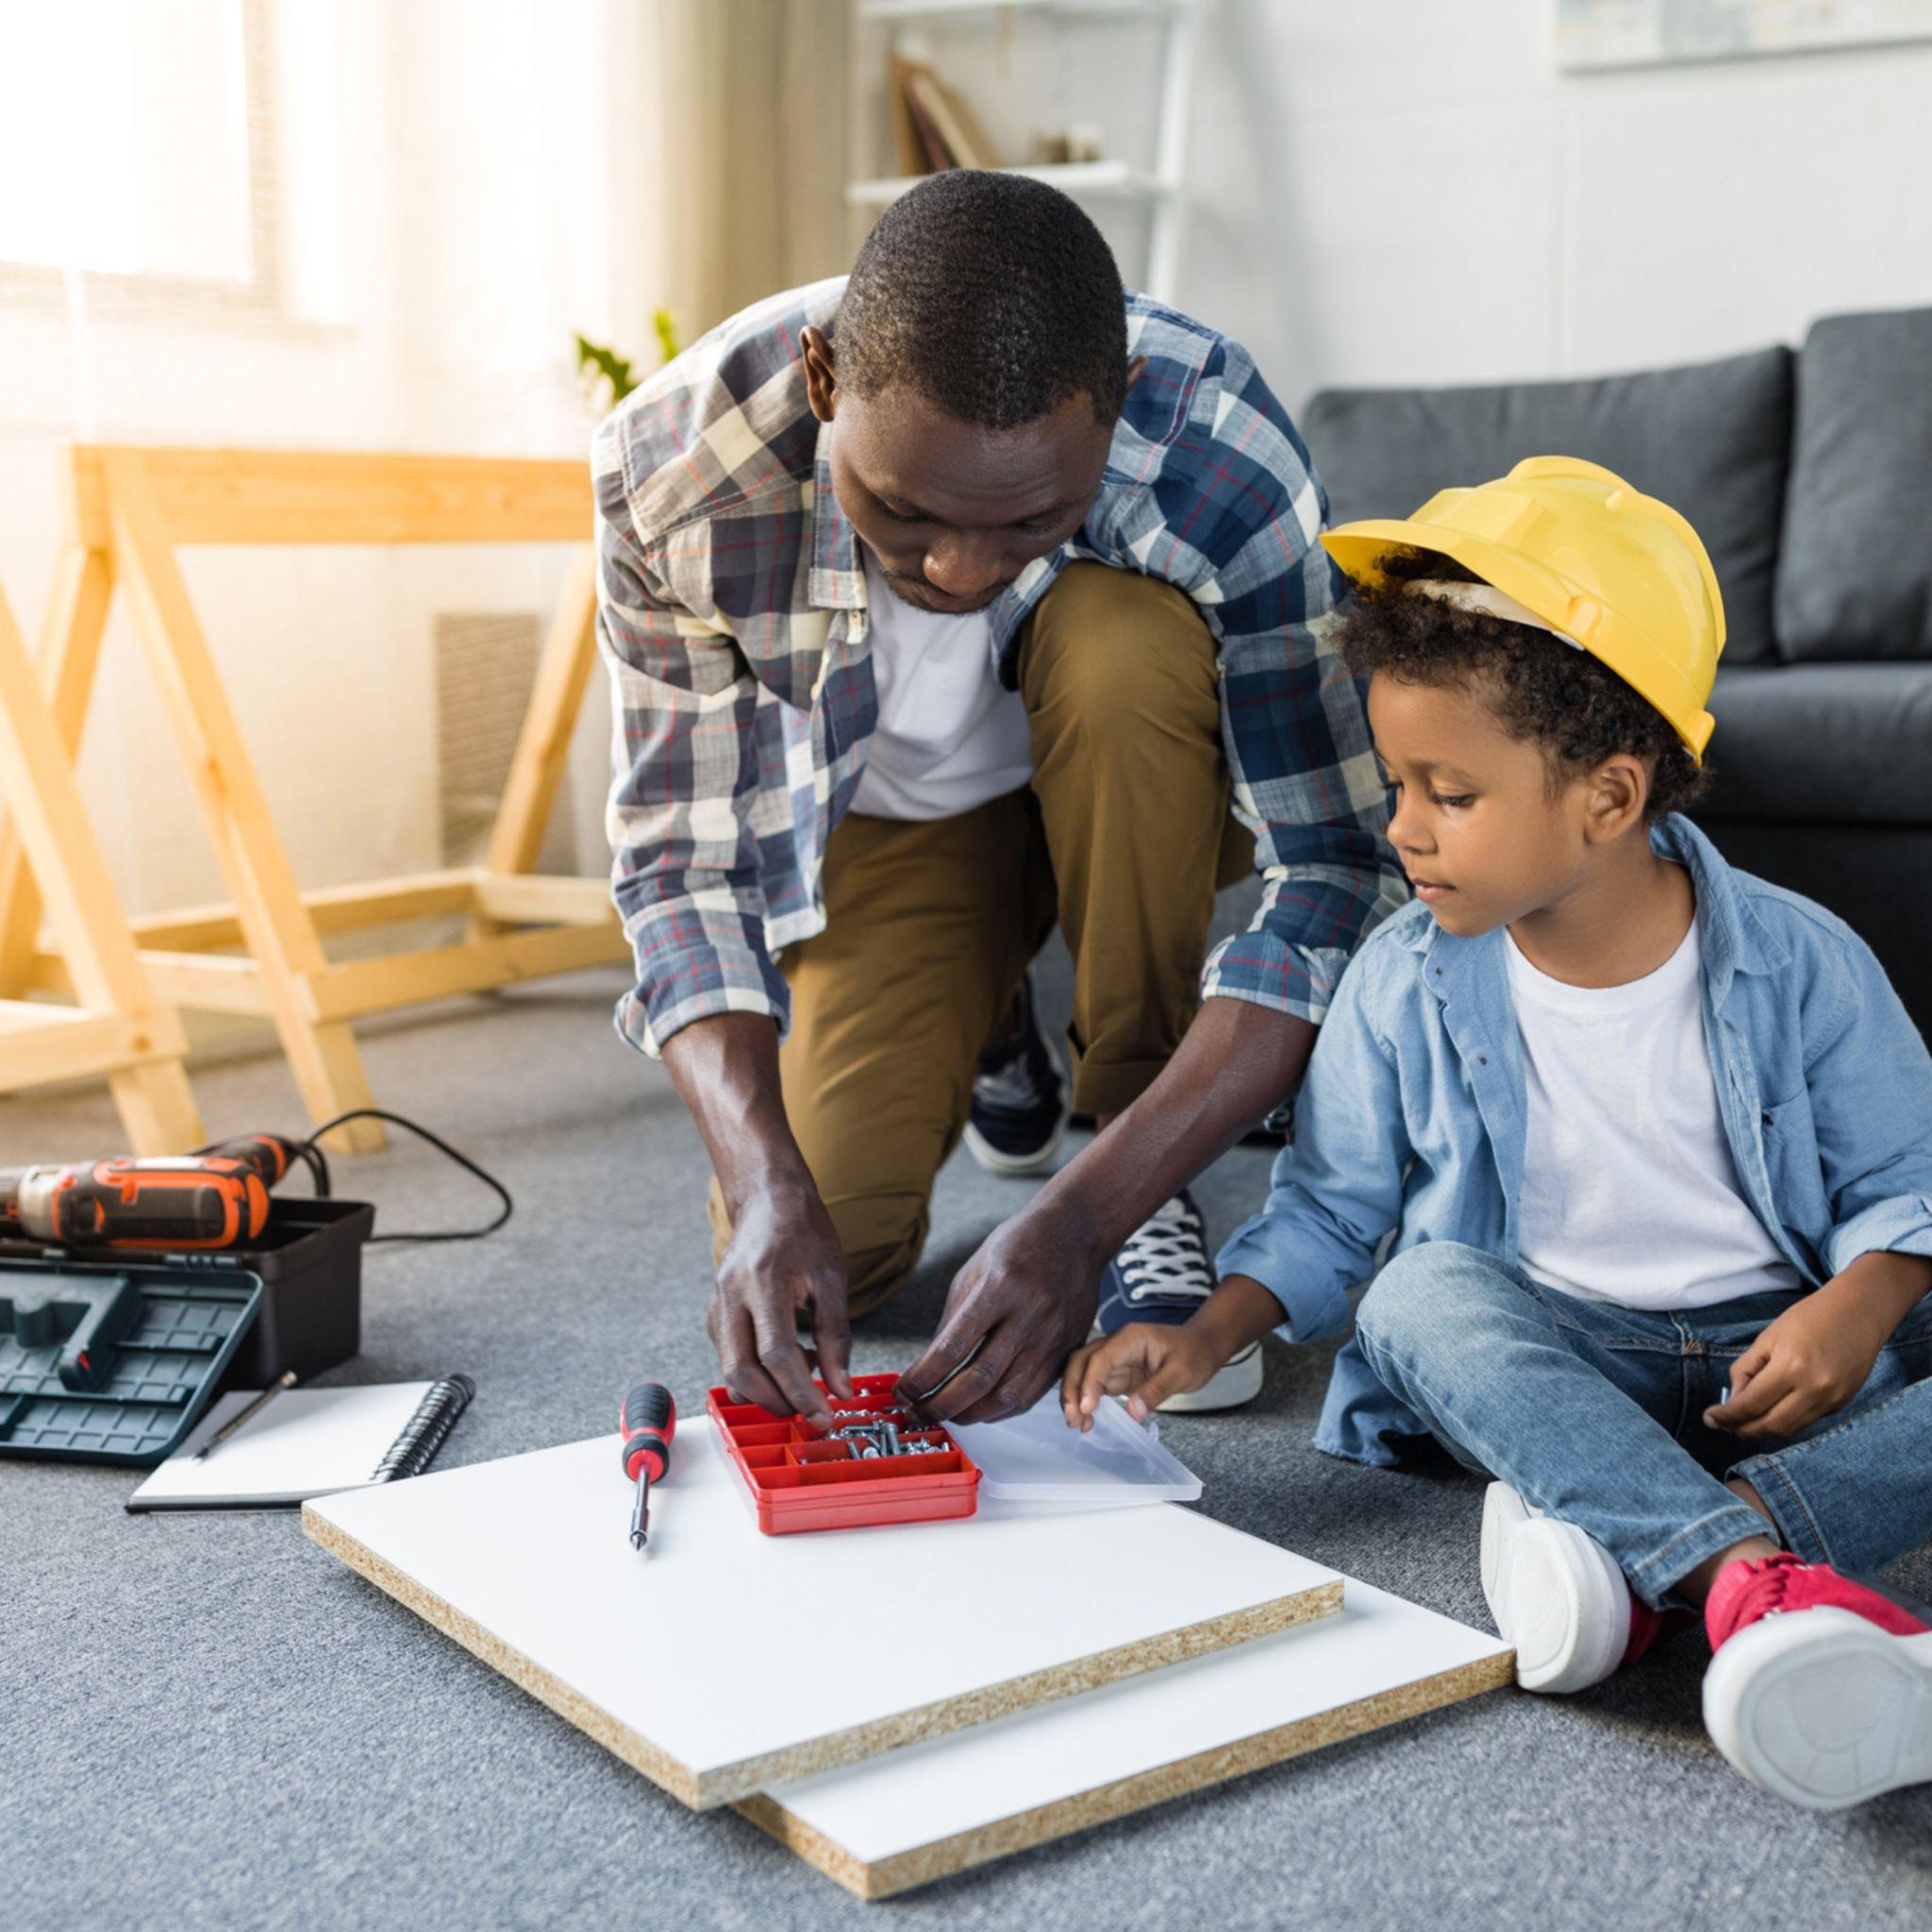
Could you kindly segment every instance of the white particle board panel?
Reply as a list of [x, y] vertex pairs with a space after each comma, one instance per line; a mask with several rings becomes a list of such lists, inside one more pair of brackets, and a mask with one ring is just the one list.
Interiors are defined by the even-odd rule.
[[1495, 1639], [1348, 1578], [1341, 1613], [896, 1753], [891, 1757], [824, 1774], [741, 1801], [739, 1810], [861, 1898], [879, 1898], [1503, 1685], [1513, 1678], [1513, 1652]]
[[[706, 1418], [679, 1434], [672, 1475], [653, 1491], [649, 1549], [635, 1553], [627, 1541], [630, 1495], [615, 1435], [312, 1502], [303, 1511], [308, 1536], [686, 1803], [704, 1807], [1338, 1611], [1342, 1591], [1338, 1574], [1176, 1505], [1072, 1514], [984, 1501], [973, 1519], [770, 1537], [758, 1532], [748, 1496]], [[845, 1638], [838, 1671], [812, 1666], [813, 1641], [829, 1618]]]

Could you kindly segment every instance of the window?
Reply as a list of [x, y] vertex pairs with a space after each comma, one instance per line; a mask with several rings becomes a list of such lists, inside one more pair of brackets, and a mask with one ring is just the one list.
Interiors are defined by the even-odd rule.
[[259, 0], [10, 0], [0, 6], [0, 273], [11, 286], [49, 288], [73, 272], [175, 303], [196, 294], [217, 305], [270, 306], [275, 290]]

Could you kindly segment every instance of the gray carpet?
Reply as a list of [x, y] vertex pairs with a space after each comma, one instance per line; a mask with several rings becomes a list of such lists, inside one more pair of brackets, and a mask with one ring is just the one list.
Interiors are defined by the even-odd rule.
[[[1932, 1924], [1932, 1787], [1824, 1819], [1790, 1810], [1737, 1779], [1707, 1746], [1696, 1714], [1703, 1646], [1692, 1637], [1585, 1697], [1545, 1701], [1506, 1690], [867, 1908], [730, 1813], [691, 1814], [305, 1540], [292, 1514], [127, 1517], [129, 1472], [0, 1464], [0, 1924], [14, 1932], [158, 1926], [688, 1927], [1187, 1925], [1376, 1928], [1888, 1926]], [[467, 1370], [480, 1391], [441, 1458], [445, 1467], [608, 1432], [620, 1380], [647, 1367], [692, 1401], [711, 1378], [700, 1321], [708, 1283], [701, 1151], [665, 1078], [608, 1033], [612, 975], [598, 974], [391, 1022], [363, 1036], [378, 1097], [444, 1131], [505, 1178], [520, 1201], [515, 1222], [486, 1244], [369, 1254], [363, 1355], [331, 1379], [380, 1381]], [[1377, 1474], [1320, 1457], [1307, 1446], [1329, 1352], [1271, 1350], [1264, 1396], [1245, 1413], [1167, 1423], [1164, 1437], [1205, 1477], [1210, 1514], [1453, 1616], [1484, 1624], [1474, 1561], [1479, 1490], [1460, 1474]], [[931, 1326], [952, 1271], [1024, 1192], [958, 1159], [941, 1179], [932, 1252], [911, 1289], [860, 1331], [859, 1370], [903, 1366]], [[342, 1168], [339, 1191], [375, 1199], [387, 1227], [459, 1224], [487, 1204], [438, 1157], [405, 1143]], [[103, 1088], [0, 1102], [0, 1164], [112, 1151], [120, 1137]], [[196, 1084], [210, 1133], [288, 1126], [299, 1118], [287, 1071], [270, 1058], [205, 1070]], [[1258, 1197], [1267, 1156], [1238, 1150], [1201, 1190], [1217, 1235]], [[833, 1668], [854, 1634], [832, 1606], [820, 1640], [794, 1606], [774, 1628], [803, 1669]], [[1932, 1551], [1897, 1572], [1908, 1588], [1932, 1591]]]

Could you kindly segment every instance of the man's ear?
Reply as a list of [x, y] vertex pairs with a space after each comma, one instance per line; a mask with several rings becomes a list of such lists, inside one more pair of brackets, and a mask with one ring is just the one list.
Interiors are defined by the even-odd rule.
[[1127, 366], [1124, 393], [1131, 391], [1148, 367], [1148, 358], [1144, 356], [1139, 356], [1132, 358]]
[[1633, 754], [1617, 752], [1604, 760], [1590, 774], [1586, 811], [1586, 838], [1592, 842], [1606, 842], [1622, 835], [1641, 820], [1650, 789], [1650, 773], [1644, 761]]
[[838, 393], [832, 344], [823, 331], [814, 326], [808, 326], [802, 333], [808, 403], [815, 417], [822, 422], [832, 422], [836, 413]]

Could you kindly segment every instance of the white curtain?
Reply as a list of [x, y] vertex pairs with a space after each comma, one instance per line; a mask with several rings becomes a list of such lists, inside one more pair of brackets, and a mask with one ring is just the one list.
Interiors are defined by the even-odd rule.
[[849, 0], [653, 0], [618, 12], [616, 73], [633, 75], [639, 92], [634, 158], [644, 198], [635, 214], [641, 232], [655, 235], [656, 299], [672, 308], [685, 341], [765, 294], [843, 271], [863, 227], [844, 208], [852, 31]]

